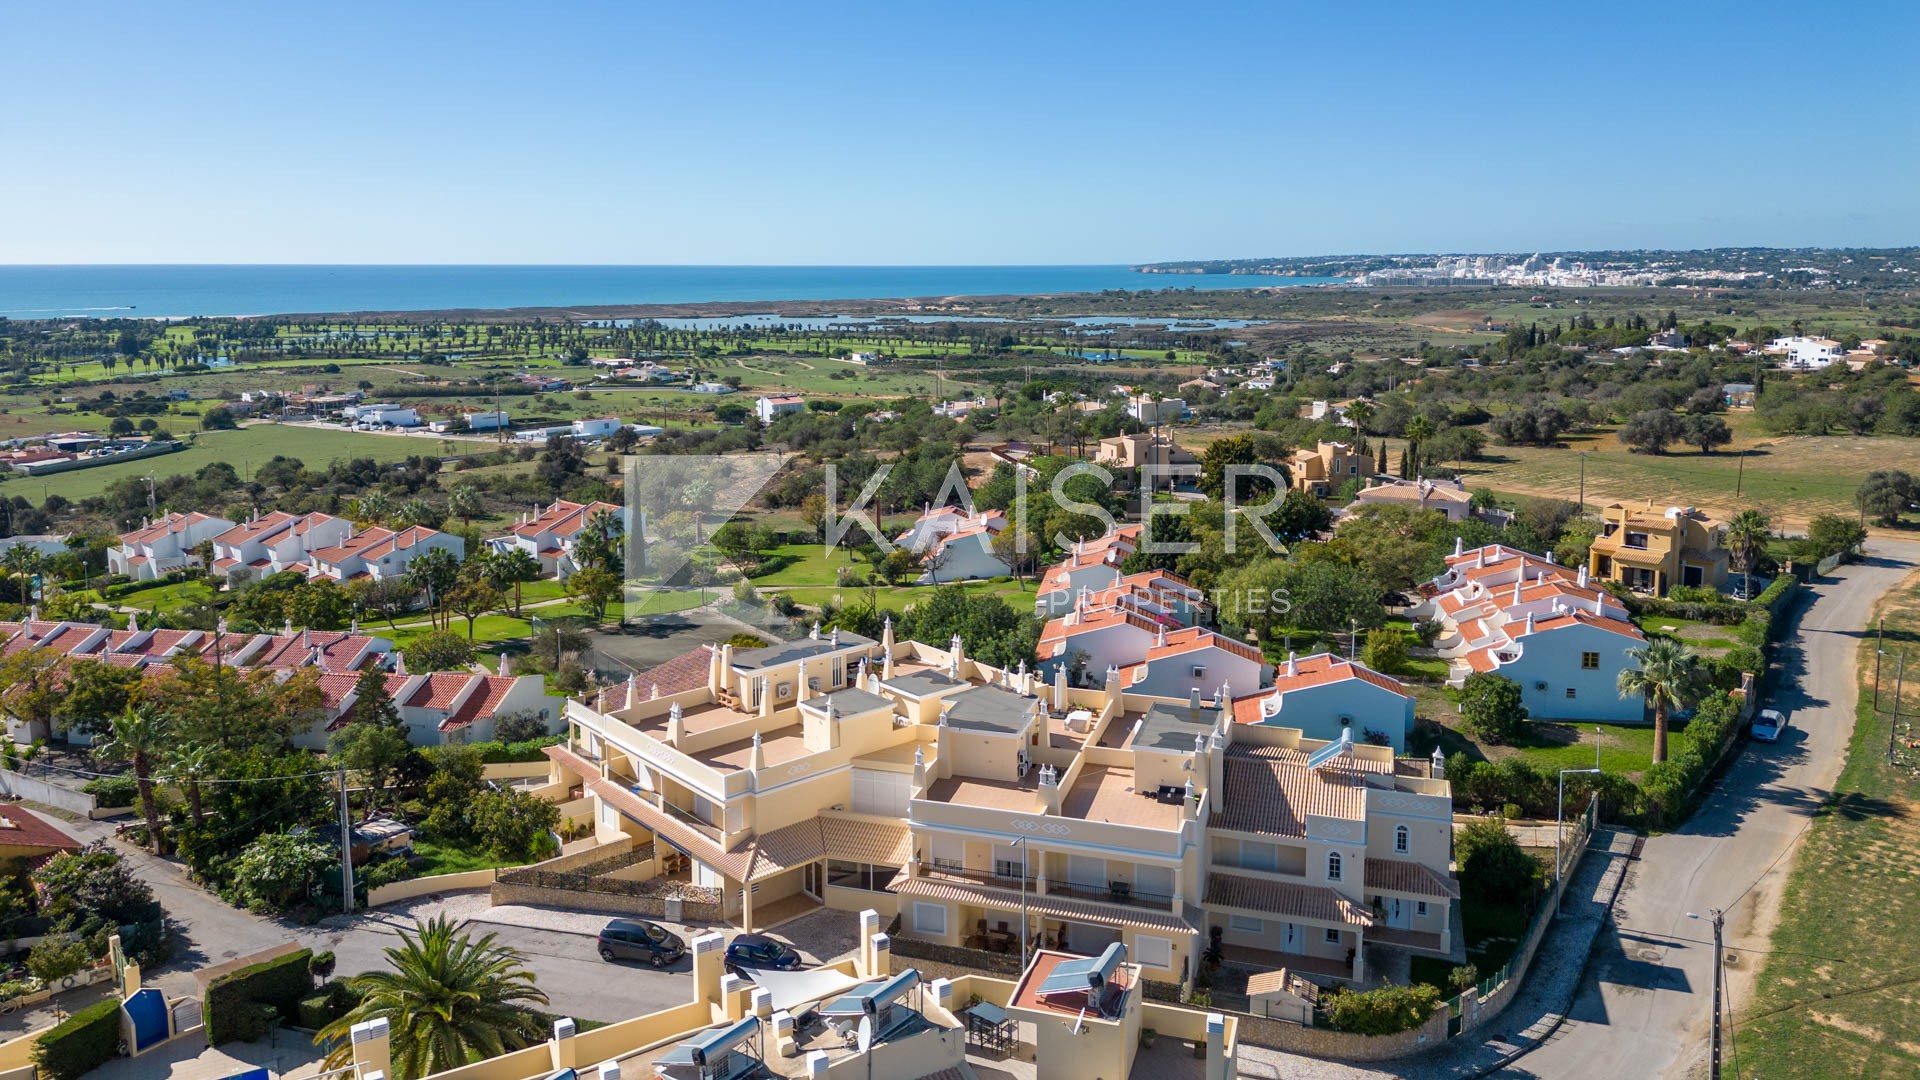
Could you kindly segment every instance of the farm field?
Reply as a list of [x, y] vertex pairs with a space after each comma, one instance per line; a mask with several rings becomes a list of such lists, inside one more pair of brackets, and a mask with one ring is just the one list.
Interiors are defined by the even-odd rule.
[[1786, 436], [1750, 442], [1743, 465], [1738, 448], [1705, 455], [1690, 449], [1659, 455], [1630, 453], [1610, 437], [1569, 440], [1566, 448], [1488, 447], [1483, 461], [1464, 464], [1459, 470], [1468, 488], [1489, 487], [1504, 493], [1571, 498], [1580, 490], [1581, 451], [1585, 449], [1585, 493], [1590, 508], [1618, 500], [1638, 505], [1650, 500], [1654, 506], [1693, 505], [1727, 514], [1751, 507], [1769, 509], [1777, 524], [1800, 524], [1819, 514], [1854, 514], [1853, 492], [1868, 472], [1881, 468], [1920, 471], [1920, 439], [1846, 436]]
[[[405, 438], [276, 424], [259, 424], [237, 430], [198, 433], [191, 445], [178, 453], [38, 477], [9, 474], [0, 483], [0, 494], [30, 494], [36, 501], [54, 493], [75, 501], [102, 493], [114, 479], [153, 475], [191, 474], [213, 462], [227, 462], [245, 476], [277, 454], [298, 458], [309, 467], [322, 467], [336, 459], [367, 457], [382, 461], [398, 461], [412, 455], [440, 455], [442, 441], [429, 438]], [[461, 452], [479, 452], [478, 444], [458, 443]]]

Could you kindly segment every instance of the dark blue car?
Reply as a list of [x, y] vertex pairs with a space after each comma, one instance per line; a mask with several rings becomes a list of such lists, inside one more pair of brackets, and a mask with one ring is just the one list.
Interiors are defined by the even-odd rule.
[[743, 968], [782, 970], [794, 970], [802, 967], [804, 962], [800, 954], [791, 947], [762, 934], [745, 933], [735, 937], [726, 949], [723, 969], [730, 973], [736, 973]]

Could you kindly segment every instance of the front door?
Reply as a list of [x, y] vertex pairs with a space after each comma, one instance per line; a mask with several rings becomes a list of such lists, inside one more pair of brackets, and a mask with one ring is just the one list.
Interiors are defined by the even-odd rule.
[[1295, 924], [1289, 922], [1284, 924], [1284, 931], [1282, 939], [1282, 952], [1294, 954], [1302, 954], [1305, 950], [1305, 940], [1303, 928]]
[[1400, 898], [1392, 898], [1387, 901], [1388, 927], [1407, 930], [1411, 925], [1412, 907]]

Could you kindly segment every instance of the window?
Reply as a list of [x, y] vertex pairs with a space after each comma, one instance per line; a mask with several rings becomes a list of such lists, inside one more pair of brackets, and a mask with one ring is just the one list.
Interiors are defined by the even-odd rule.
[[1577, 694], [1576, 688], [1570, 686], [1565, 689], [1565, 697], [1568, 699], [1575, 699]]
[[839, 887], [871, 891], [884, 891], [899, 872], [896, 868], [830, 860], [828, 867], [828, 884]]
[[1332, 881], [1339, 881], [1342, 877], [1342, 856], [1337, 852], [1329, 852], [1327, 860], [1327, 880]]
[[1272, 872], [1277, 872], [1279, 868], [1277, 847], [1273, 844], [1246, 840], [1240, 840], [1240, 849], [1239, 864], [1242, 868]]
[[943, 905], [920, 902], [913, 904], [913, 922], [916, 932], [933, 935], [945, 935], [947, 931], [947, 910]]
[[1331, 928], [1324, 929], [1324, 942], [1331, 945], [1339, 945], [1341, 942], [1341, 931]]
[[1171, 969], [1173, 965], [1173, 943], [1171, 939], [1144, 935], [1137, 935], [1134, 942], [1133, 960], [1145, 967], [1154, 967]]
[[1428, 903], [1425, 901], [1418, 901], [1416, 904], [1416, 915], [1420, 917], [1426, 917], [1428, 914]]
[[1410, 852], [1410, 829], [1405, 825], [1397, 825], [1394, 831], [1394, 846], [1396, 853], [1405, 854]]
[[1600, 654], [1595, 651], [1584, 651], [1581, 655], [1581, 668], [1584, 670], [1598, 670], [1600, 665]]
[[1205, 676], [1207, 668], [1203, 665], [1190, 665], [1191, 676], [1195, 678], [1201, 678]]
[[1229, 915], [1229, 928], [1237, 932], [1245, 932], [1258, 934], [1264, 932], [1264, 921], [1258, 918], [1238, 915]]
[[937, 869], [957, 871], [964, 869], [965, 859], [965, 842], [962, 838], [942, 835], [932, 838], [929, 862]]

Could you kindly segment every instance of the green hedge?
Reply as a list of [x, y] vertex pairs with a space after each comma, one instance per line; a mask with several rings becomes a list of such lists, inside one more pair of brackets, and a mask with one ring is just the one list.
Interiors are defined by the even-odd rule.
[[219, 977], [207, 989], [203, 1012], [208, 1042], [211, 1046], [231, 1041], [250, 1041], [266, 1034], [270, 1022], [276, 1015], [283, 1020], [292, 1021], [298, 1019], [301, 1000], [312, 992], [311, 950], [301, 949], [286, 955]]
[[295, 1022], [296, 1026], [313, 1031], [318, 1031], [351, 1010], [356, 1001], [344, 982], [333, 982], [325, 985], [302, 998], [297, 1004]]
[[134, 777], [99, 777], [85, 784], [81, 790], [93, 796], [96, 806], [103, 809], [114, 809], [134, 806], [138, 796], [138, 785]]
[[33, 1053], [34, 1062], [43, 1073], [57, 1080], [74, 1080], [118, 1055], [120, 1042], [119, 1001], [107, 998], [77, 1012], [42, 1036], [36, 1044]]
[[471, 748], [479, 754], [482, 762], [486, 764], [497, 764], [531, 762], [545, 760], [543, 748], [564, 742], [565, 735], [554, 735], [543, 738], [514, 743], [503, 743], [496, 741], [481, 742], [470, 744]]

